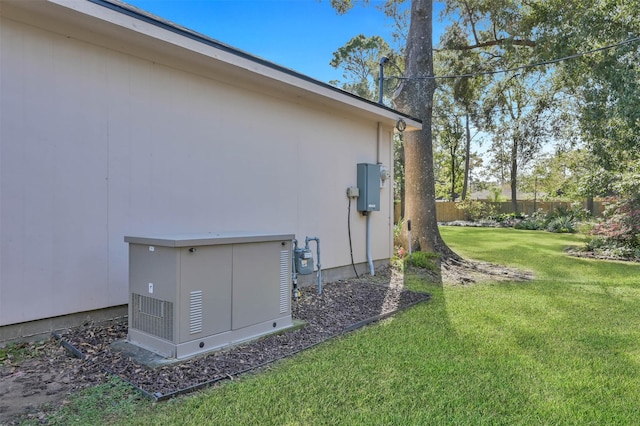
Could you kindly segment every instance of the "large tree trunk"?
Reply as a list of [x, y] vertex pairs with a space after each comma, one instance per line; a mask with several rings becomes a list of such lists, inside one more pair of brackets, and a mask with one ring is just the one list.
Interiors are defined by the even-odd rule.
[[471, 141], [470, 124], [469, 113], [466, 113], [465, 119], [466, 131], [465, 159], [464, 172], [463, 187], [462, 189], [461, 200], [466, 200], [468, 188], [469, 181], [470, 167], [470, 145]]
[[450, 195], [451, 201], [455, 201], [456, 197], [455, 186], [457, 174], [456, 176], [456, 156], [455, 156], [457, 148], [457, 144], [450, 148], [451, 162], [450, 167], [451, 165], [451, 184]]
[[413, 250], [432, 251], [440, 254], [444, 260], [459, 257], [443, 242], [437, 226], [435, 192], [435, 182], [433, 166], [432, 131], [431, 132], [433, 99], [435, 84], [433, 77], [432, 42], [432, 0], [413, 0], [411, 8], [411, 21], [407, 41], [407, 53], [405, 65], [405, 75], [409, 78], [404, 80], [395, 95], [395, 101], [400, 111], [420, 119], [423, 127], [421, 131], [406, 132], [404, 136], [405, 142], [405, 218], [412, 221], [412, 239], [409, 243]]
[[518, 167], [517, 163], [518, 145], [518, 140], [514, 137], [512, 142], [511, 157], [510, 179], [511, 193], [511, 199], [513, 213], [518, 214], [517, 193], [517, 175]]

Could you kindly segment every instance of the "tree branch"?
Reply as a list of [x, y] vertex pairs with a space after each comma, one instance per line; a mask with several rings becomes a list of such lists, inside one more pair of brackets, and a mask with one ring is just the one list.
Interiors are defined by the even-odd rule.
[[479, 39], [476, 30], [475, 25], [475, 21], [474, 21], [471, 9], [467, 1], [463, 1], [464, 4], [466, 9], [470, 25], [472, 30], [473, 36], [476, 42], [476, 44], [479, 43]]
[[511, 39], [503, 38], [499, 39], [473, 44], [475, 45], [458, 46], [455, 50], [471, 50], [486, 47], [494, 46], [498, 46], [510, 43], [516, 46], [520, 46], [535, 47], [537, 42], [530, 40]]

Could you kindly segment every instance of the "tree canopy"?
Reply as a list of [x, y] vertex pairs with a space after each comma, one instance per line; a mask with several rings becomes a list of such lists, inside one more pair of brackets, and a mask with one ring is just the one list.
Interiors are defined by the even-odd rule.
[[[581, 0], [529, 0], [448, 0], [445, 12], [453, 22], [442, 41], [442, 48], [454, 52], [461, 58], [470, 50], [479, 51], [483, 59], [483, 65], [477, 68], [477, 72], [508, 70], [515, 71], [492, 74], [496, 86], [505, 85], [509, 78], [517, 79], [532, 90], [530, 103], [534, 102], [543, 119], [544, 127], [553, 130], [546, 138], [566, 143], [568, 139], [582, 143], [589, 151], [594, 166], [591, 170], [594, 175], [610, 174], [619, 177], [638, 167], [638, 148], [640, 140], [640, 107], [637, 102], [640, 91], [638, 65], [640, 58], [640, 2], [636, 0], [629, 1], [605, 0], [596, 2]], [[612, 189], [610, 180], [593, 177], [584, 181], [584, 195], [604, 193]], [[574, 112], [575, 124], [569, 120], [571, 108]], [[530, 130], [535, 128], [531, 120], [524, 127]], [[532, 81], [530, 76], [538, 74], [536, 78], [543, 86]], [[571, 125], [575, 131], [570, 136], [566, 130]], [[515, 121], [511, 126], [513, 132], [518, 127]], [[489, 105], [497, 105], [494, 99]], [[484, 102], [493, 98], [485, 97]]]
[[[458, 193], [461, 169], [466, 176], [471, 166], [461, 164], [474, 158], [470, 148], [471, 128], [485, 135], [490, 161], [484, 165], [510, 184], [514, 202], [517, 185], [530, 185], [529, 176], [537, 177], [543, 170], [564, 169], [571, 177], [557, 193], [590, 196], [615, 193], [628, 194], [640, 190], [640, 55], [640, 0], [470, 0], [446, 0], [442, 18], [447, 25], [446, 31], [435, 47], [432, 42], [432, 1], [416, 0], [410, 2], [410, 27], [405, 26], [408, 10], [403, 0], [387, 0], [381, 8], [393, 21], [396, 29], [394, 38], [407, 37], [405, 50], [385, 53], [397, 57], [404, 75], [392, 101], [398, 109], [423, 120], [424, 129], [420, 135], [404, 135], [407, 214], [433, 235], [415, 243], [419, 247], [439, 251], [438, 234], [427, 215], [435, 216], [435, 180], [432, 169], [437, 169], [441, 180], [450, 180], [450, 198]], [[368, 4], [368, 0], [330, 0], [338, 12], [345, 13], [357, 3]], [[377, 63], [373, 56], [369, 59], [368, 96], [373, 99]], [[571, 166], [561, 166], [567, 158], [580, 158]], [[564, 160], [544, 162], [545, 158], [561, 156]], [[377, 40], [373, 50], [383, 45]], [[343, 68], [346, 62], [334, 62]]]

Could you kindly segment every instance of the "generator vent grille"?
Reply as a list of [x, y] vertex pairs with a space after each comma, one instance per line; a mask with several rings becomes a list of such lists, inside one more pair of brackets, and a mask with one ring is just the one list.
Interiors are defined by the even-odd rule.
[[280, 251], [280, 314], [286, 314], [289, 310], [289, 301], [290, 297], [289, 290], [289, 266], [291, 265], [290, 252], [289, 250]]
[[190, 334], [194, 334], [202, 332], [203, 326], [203, 294], [202, 290], [198, 291], [194, 291], [190, 292], [190, 309], [189, 330]]
[[132, 316], [131, 321], [132, 327], [146, 333], [166, 340], [173, 341], [173, 303], [166, 301], [134, 293], [132, 293]]

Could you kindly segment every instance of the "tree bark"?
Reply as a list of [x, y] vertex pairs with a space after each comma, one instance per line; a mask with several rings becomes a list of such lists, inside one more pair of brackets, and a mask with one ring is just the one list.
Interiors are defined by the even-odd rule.
[[471, 141], [470, 124], [469, 113], [467, 112], [465, 117], [466, 135], [465, 156], [464, 175], [462, 192], [461, 197], [462, 201], [466, 200], [468, 188], [469, 181], [470, 167], [470, 145]]
[[456, 159], [457, 143], [450, 148], [451, 162], [450, 166], [451, 168], [451, 184], [450, 195], [451, 201], [455, 201], [456, 195], [455, 189], [456, 177]]
[[591, 214], [595, 216], [595, 211], [594, 200], [593, 196], [588, 196], [586, 200], [586, 208]]
[[395, 95], [395, 102], [399, 110], [422, 121], [422, 131], [405, 132], [405, 188], [406, 194], [405, 207], [406, 219], [412, 220], [412, 241], [408, 241], [413, 250], [429, 251], [439, 253], [444, 260], [451, 258], [460, 259], [446, 244], [442, 239], [438, 229], [436, 214], [435, 189], [435, 180], [433, 166], [432, 131], [432, 119], [433, 97], [436, 85], [433, 75], [432, 40], [432, 0], [413, 0], [411, 6], [411, 21], [407, 39], [407, 50], [405, 66], [405, 78]]
[[517, 162], [518, 146], [518, 141], [515, 136], [512, 142], [511, 153], [510, 183], [511, 191], [511, 199], [513, 213], [518, 214], [517, 195], [517, 176], [518, 166]]

